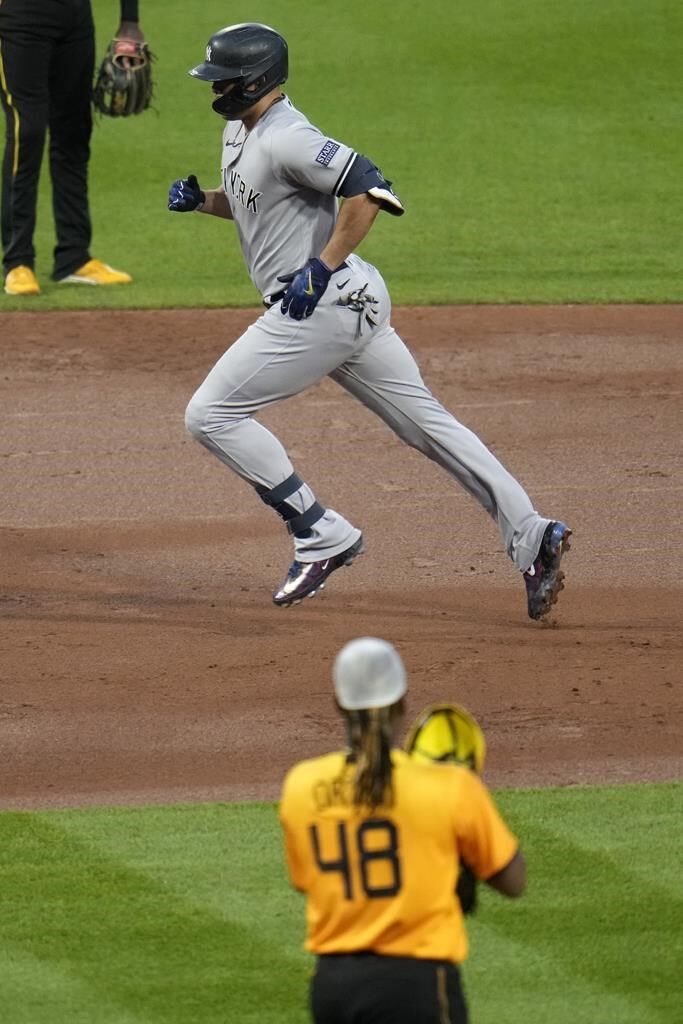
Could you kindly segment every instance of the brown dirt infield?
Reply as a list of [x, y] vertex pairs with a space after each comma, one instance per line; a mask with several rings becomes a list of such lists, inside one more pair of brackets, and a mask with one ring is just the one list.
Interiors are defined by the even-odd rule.
[[541, 512], [566, 519], [575, 530], [565, 590], [549, 625], [527, 620], [523, 583], [506, 558], [495, 525], [440, 469], [399, 443], [381, 422], [328, 381], [263, 415], [321, 499], [363, 526], [368, 551], [352, 568], [335, 574], [325, 593], [292, 610], [277, 610], [269, 598], [291, 559], [288, 537], [250, 490], [184, 434], [185, 402], [215, 360], [255, 314], [244, 310], [0, 314], [3, 359], [0, 512], [0, 808], [198, 800], [273, 799], [289, 763], [337, 745], [341, 736], [331, 700], [330, 663], [341, 644], [354, 635], [380, 635], [397, 644], [409, 669], [411, 714], [433, 699], [458, 699], [479, 717], [489, 743], [487, 782], [496, 787], [681, 778], [681, 670], [683, 306], [517, 307], [397, 309], [394, 323], [415, 352], [428, 384], [457, 417], [472, 427], [524, 484]]

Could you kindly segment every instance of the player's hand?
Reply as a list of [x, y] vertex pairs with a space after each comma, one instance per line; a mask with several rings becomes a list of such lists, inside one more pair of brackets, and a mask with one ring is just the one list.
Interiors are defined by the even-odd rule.
[[200, 188], [195, 175], [191, 175], [186, 179], [179, 179], [173, 182], [169, 190], [168, 203], [168, 210], [176, 212], [187, 212], [196, 210], [203, 205], [206, 200], [205, 194]]
[[115, 35], [115, 39], [122, 39], [131, 40], [138, 43], [145, 43], [145, 38], [138, 22], [122, 21]]
[[145, 39], [144, 35], [137, 22], [122, 21], [114, 37], [114, 53], [123, 68], [131, 68], [141, 63], [143, 59], [138, 48], [138, 44], [145, 44]]
[[332, 272], [322, 261], [316, 258], [311, 258], [305, 266], [291, 274], [278, 277], [278, 281], [288, 284], [281, 305], [281, 312], [296, 320], [311, 316], [328, 285]]

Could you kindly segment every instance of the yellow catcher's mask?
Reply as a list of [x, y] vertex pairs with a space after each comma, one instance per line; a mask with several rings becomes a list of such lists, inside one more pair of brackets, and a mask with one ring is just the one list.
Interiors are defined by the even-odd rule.
[[404, 750], [417, 760], [425, 761], [463, 764], [479, 775], [483, 772], [486, 752], [486, 746], [484, 736], [478, 724], [472, 715], [459, 705], [451, 703], [429, 705], [417, 716], [404, 742]]

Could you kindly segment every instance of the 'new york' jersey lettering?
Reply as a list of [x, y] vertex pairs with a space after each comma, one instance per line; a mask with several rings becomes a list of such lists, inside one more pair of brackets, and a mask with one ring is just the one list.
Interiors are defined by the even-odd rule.
[[292, 106], [288, 99], [283, 99], [268, 109], [250, 132], [246, 133], [241, 122], [228, 123], [223, 133], [222, 180], [250, 278], [264, 297], [282, 289], [277, 276], [294, 271], [323, 250], [333, 232], [337, 215], [339, 189], [356, 155], [350, 147], [323, 134]]
[[235, 171], [231, 171], [228, 178], [227, 169], [224, 169], [224, 187], [227, 194], [229, 190], [230, 195], [235, 199], [247, 210], [257, 214], [259, 213], [258, 202], [263, 193], [247, 186], [246, 182], [242, 179], [239, 173]]

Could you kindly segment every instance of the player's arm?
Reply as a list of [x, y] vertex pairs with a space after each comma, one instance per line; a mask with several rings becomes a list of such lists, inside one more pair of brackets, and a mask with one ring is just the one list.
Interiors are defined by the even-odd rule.
[[526, 873], [525, 862], [520, 850], [518, 841], [507, 825], [497, 808], [492, 796], [480, 778], [469, 770], [466, 775], [460, 777], [461, 804], [456, 815], [456, 828], [461, 856], [474, 872], [477, 877], [507, 897], [517, 897], [523, 893], [526, 883]]
[[295, 273], [281, 276], [277, 279], [289, 285], [282, 294], [281, 312], [297, 320], [310, 316], [326, 289], [333, 272], [355, 249], [369, 231], [381, 207], [380, 202], [365, 193], [345, 200], [342, 204], [332, 236], [318, 257], [312, 257], [305, 266]]
[[361, 154], [354, 154], [353, 158], [341, 174], [340, 179], [335, 188], [335, 192], [340, 198], [345, 199], [366, 194], [378, 202], [380, 208], [396, 216], [401, 216], [405, 211], [400, 199], [393, 190], [391, 181], [385, 178], [381, 170], [368, 158]]
[[403, 205], [392, 189], [391, 184], [373, 162], [361, 154], [355, 154], [341, 175], [335, 191], [342, 201], [335, 229], [320, 258], [328, 267], [335, 268], [349, 256], [366, 236], [381, 209], [398, 216], [404, 213]]
[[222, 187], [211, 190], [202, 190], [195, 175], [189, 175], [188, 178], [178, 179], [170, 185], [168, 200], [168, 209], [172, 212], [190, 212], [194, 211], [210, 214], [224, 219], [233, 220], [232, 214], [226, 194]]
[[307, 880], [309, 865], [302, 854], [297, 841], [297, 829], [295, 825], [297, 818], [296, 809], [298, 805], [296, 795], [296, 787], [291, 784], [292, 777], [297, 771], [296, 767], [289, 771], [284, 781], [278, 811], [283, 837], [285, 861], [291, 885], [300, 892], [305, 892], [307, 888]]
[[143, 43], [145, 40], [144, 35], [139, 26], [138, 0], [120, 0], [121, 18], [120, 24], [116, 34], [116, 39], [121, 39], [132, 40], [138, 43]]
[[487, 884], [502, 894], [511, 898], [520, 897], [526, 888], [526, 865], [522, 853], [518, 849], [510, 862], [503, 868], [485, 880]]
[[293, 888], [300, 892], [306, 892], [306, 887], [305, 881], [306, 875], [306, 866], [301, 862], [295, 837], [287, 827], [283, 824], [285, 859], [290, 882]]
[[198, 212], [208, 214], [229, 220], [233, 219], [229, 203], [223, 187], [212, 190], [204, 190], [205, 199], [203, 204], [198, 208]]
[[369, 232], [375, 219], [381, 208], [381, 201], [372, 197], [368, 192], [343, 200], [332, 237], [318, 257], [330, 268], [335, 269], [352, 253]]
[[321, 146], [321, 133], [309, 127], [278, 137], [274, 150], [277, 154], [277, 172], [302, 186], [322, 193], [339, 197], [343, 201], [333, 233], [322, 252], [312, 255], [308, 262], [296, 272], [282, 275], [277, 279], [288, 285], [282, 299], [281, 312], [296, 320], [311, 316], [325, 291], [333, 272], [355, 249], [368, 233], [380, 209], [385, 209], [397, 215], [404, 213], [403, 206], [378, 168], [370, 160], [341, 143], [328, 138]]

